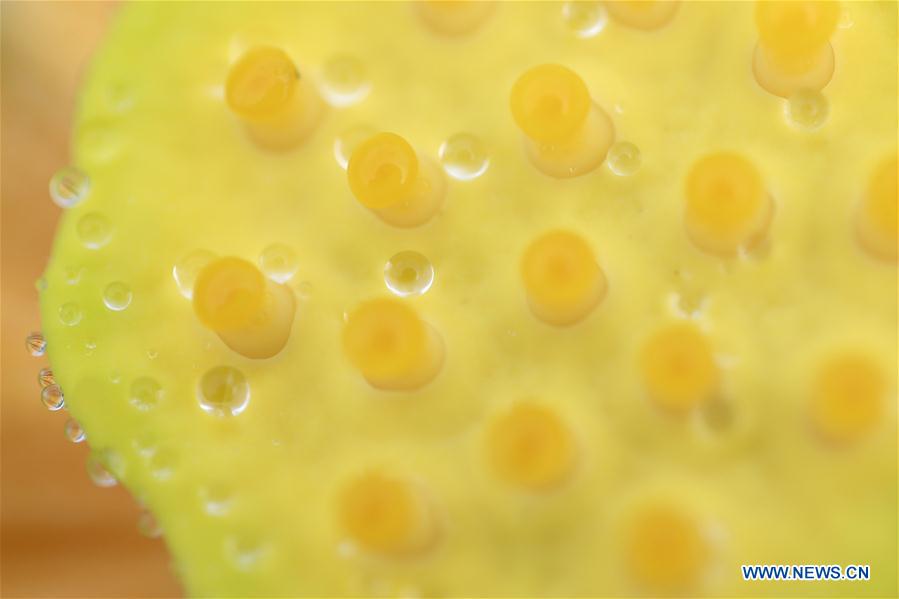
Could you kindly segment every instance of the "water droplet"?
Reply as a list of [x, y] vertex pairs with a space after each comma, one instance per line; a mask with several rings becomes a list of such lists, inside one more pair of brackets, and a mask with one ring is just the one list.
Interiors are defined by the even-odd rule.
[[100, 122], [85, 124], [79, 134], [80, 141], [78, 145], [83, 151], [83, 156], [88, 162], [98, 164], [108, 163], [120, 153], [121, 141], [115, 129], [106, 123]]
[[63, 408], [65, 404], [64, 395], [60, 387], [54, 383], [43, 388], [41, 392], [41, 400], [47, 409], [51, 411], [57, 411]]
[[229, 366], [219, 366], [207, 371], [201, 378], [198, 388], [198, 398], [201, 408], [206, 412], [220, 416], [231, 415], [237, 415], [244, 411], [249, 401], [250, 395], [249, 384], [241, 371]]
[[42, 334], [38, 332], [34, 332], [26, 337], [26, 348], [30, 355], [37, 357], [43, 356], [47, 347], [47, 343]]
[[133, 406], [140, 410], [144, 411], [148, 410], [156, 405], [163, 399], [164, 393], [163, 389], [155, 379], [148, 377], [140, 377], [133, 381], [130, 388], [129, 401]]
[[435, 273], [432, 265], [426, 257], [416, 251], [402, 251], [391, 257], [386, 264], [384, 272], [385, 283], [390, 291], [399, 296], [421, 295], [428, 291], [433, 284]]
[[373, 127], [366, 125], [358, 125], [347, 130], [342, 133], [335, 139], [334, 148], [334, 155], [337, 162], [341, 168], [346, 169], [350, 158], [355, 148], [364, 141], [376, 134], [377, 132]]
[[244, 570], [249, 570], [258, 562], [263, 553], [263, 547], [261, 543], [253, 537], [242, 535], [232, 535], [225, 540], [224, 549], [226, 557], [239, 569]]
[[605, 11], [601, 3], [596, 1], [572, 1], [563, 3], [562, 12], [562, 19], [566, 26], [579, 37], [586, 38], [595, 36], [603, 30], [606, 24], [607, 18]]
[[607, 159], [610, 170], [615, 174], [619, 176], [629, 176], [635, 174], [639, 169], [642, 163], [641, 153], [638, 147], [629, 142], [623, 141], [616, 143], [610, 148]]
[[795, 92], [785, 103], [785, 113], [788, 120], [791, 124], [799, 129], [807, 131], [813, 131], [819, 128], [827, 121], [829, 114], [829, 104], [826, 97], [819, 91], [806, 89]]
[[116, 478], [106, 468], [99, 457], [96, 453], [92, 453], [88, 458], [86, 463], [88, 475], [95, 485], [102, 487], [111, 487], [117, 484]]
[[90, 190], [90, 179], [85, 173], [74, 167], [65, 167], [54, 174], [50, 181], [49, 186], [50, 195], [53, 202], [62, 208], [69, 208], [81, 202], [88, 194]]
[[180, 258], [173, 267], [173, 277], [178, 287], [181, 294], [188, 299], [192, 299], [193, 287], [196, 279], [199, 273], [202, 269], [216, 258], [216, 255], [209, 251], [200, 249], [191, 251]]
[[452, 177], [459, 180], [470, 180], [481, 176], [487, 169], [489, 165], [489, 158], [486, 150], [481, 140], [471, 134], [461, 133], [452, 136], [441, 144], [438, 154], [445, 171]]
[[295, 252], [289, 247], [283, 244], [275, 243], [265, 248], [262, 252], [259, 258], [259, 263], [262, 270], [269, 278], [279, 283], [285, 283], [296, 273], [298, 266], [297, 258]]
[[147, 357], [151, 360], [155, 360], [158, 356], [158, 352], [155, 348], [151, 348], [147, 350]]
[[117, 281], [109, 284], [105, 289], [103, 295], [103, 301], [107, 308], [114, 311], [121, 311], [125, 309], [130, 305], [132, 298], [132, 292], [129, 286], [122, 282]]
[[79, 220], [76, 226], [76, 231], [79, 238], [84, 246], [90, 249], [99, 249], [107, 244], [111, 237], [111, 226], [107, 218], [101, 214], [93, 212], [83, 215]]
[[78, 304], [74, 302], [67, 302], [59, 307], [58, 314], [61, 322], [68, 326], [75, 326], [80, 323], [83, 314]]
[[158, 522], [151, 512], [147, 510], [143, 510], [138, 516], [137, 525], [138, 532], [142, 535], [149, 538], [159, 538], [162, 534], [162, 530]]
[[73, 443], [82, 443], [86, 438], [85, 432], [77, 421], [73, 418], [69, 418], [64, 425], [64, 433], [67, 439]]
[[55, 384], [55, 379], [52, 370], [49, 368], [44, 368], [39, 371], [38, 376], [38, 381], [41, 389], [51, 385]]
[[71, 285], [75, 285], [80, 281], [83, 269], [81, 267], [69, 266], [65, 268], [63, 274], [65, 280], [67, 284]]
[[230, 509], [233, 500], [230, 491], [225, 487], [221, 485], [210, 485], [200, 489], [200, 499], [207, 514], [211, 516], [217, 517], [225, 515]]
[[172, 449], [166, 448], [160, 448], [154, 452], [150, 459], [149, 467], [152, 475], [159, 480], [168, 480], [173, 476], [178, 460], [178, 456]]
[[42, 276], [35, 281], [35, 288], [39, 293], [44, 291], [48, 288], [48, 283], [46, 277]]
[[322, 92], [327, 101], [333, 105], [339, 107], [351, 105], [360, 101], [370, 92], [371, 85], [367, 78], [365, 66], [361, 61], [351, 56], [340, 55], [332, 58], [325, 64], [322, 74]]
[[155, 438], [148, 434], [143, 434], [132, 439], [132, 445], [137, 453], [144, 458], [148, 458], [154, 455], [157, 449]]

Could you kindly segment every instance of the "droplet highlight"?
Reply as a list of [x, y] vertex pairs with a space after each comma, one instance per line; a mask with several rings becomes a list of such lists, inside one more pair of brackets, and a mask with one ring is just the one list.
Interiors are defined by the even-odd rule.
[[371, 85], [367, 77], [365, 66], [360, 60], [352, 56], [344, 55], [333, 56], [325, 65], [322, 74], [322, 93], [326, 100], [334, 106], [341, 107], [347, 106], [357, 103], [366, 97], [371, 89]]
[[146, 411], [157, 405], [163, 398], [164, 392], [161, 386], [155, 379], [148, 377], [141, 377], [133, 380], [129, 393], [129, 403], [139, 410]]
[[86, 435], [80, 424], [74, 418], [69, 418], [64, 425], [64, 433], [66, 438], [71, 442], [76, 444], [85, 441]]
[[384, 274], [385, 284], [392, 293], [402, 297], [416, 295], [421, 295], [428, 291], [433, 284], [435, 273], [433, 266], [425, 256], [415, 251], [402, 251], [391, 257], [385, 266]]
[[110, 473], [97, 455], [93, 453], [89, 456], [86, 464], [88, 475], [92, 482], [99, 487], [109, 488], [116, 485], [118, 480]]
[[144, 510], [139, 514], [137, 522], [137, 531], [143, 536], [153, 539], [158, 538], [162, 535], [162, 531], [161, 527], [156, 519], [150, 511]]
[[351, 156], [357, 147], [363, 142], [376, 134], [377, 130], [370, 126], [366, 125], [358, 125], [346, 130], [335, 138], [334, 147], [334, 152], [335, 160], [342, 169], [346, 170]]
[[98, 213], [89, 213], [82, 216], [79, 220], [76, 226], [76, 232], [82, 244], [89, 249], [98, 249], [104, 246], [109, 242], [112, 232], [111, 225], [106, 217]]
[[439, 149], [439, 159], [448, 175], [458, 180], [469, 180], [477, 178], [486, 172], [489, 165], [489, 157], [483, 142], [475, 136], [465, 133], [461, 133], [452, 136], [442, 143]]
[[54, 174], [51, 179], [49, 185], [50, 197], [55, 204], [62, 208], [71, 208], [83, 200], [88, 194], [90, 190], [90, 179], [85, 173], [74, 167], [65, 167]]
[[820, 91], [809, 89], [802, 89], [793, 94], [785, 101], [785, 114], [788, 122], [798, 129], [806, 131], [815, 131], [825, 124], [829, 116], [829, 103], [826, 97]]
[[194, 283], [200, 271], [211, 262], [216, 259], [216, 255], [209, 251], [205, 250], [193, 250], [180, 258], [173, 267], [172, 274], [182, 296], [188, 299], [192, 299]]
[[220, 416], [236, 416], [245, 410], [248, 404], [250, 396], [250, 386], [243, 373], [235, 368], [227, 366], [220, 366], [211, 369], [202, 376], [198, 386], [198, 400], [201, 408], [208, 413]]
[[562, 19], [566, 27], [578, 37], [583, 38], [594, 37], [604, 29], [607, 22], [607, 16], [601, 2], [595, 1], [572, 1], [563, 3], [562, 12]]
[[291, 248], [284, 244], [276, 243], [265, 248], [262, 252], [259, 258], [260, 268], [267, 277], [279, 283], [284, 283], [291, 279], [298, 269], [298, 262], [296, 254]]
[[109, 284], [105, 289], [103, 295], [103, 301], [107, 308], [114, 311], [121, 311], [126, 309], [130, 304], [132, 300], [132, 292], [129, 286], [122, 282], [117, 281]]
[[65, 326], [75, 326], [79, 324], [83, 316], [82, 310], [78, 304], [74, 302], [67, 302], [60, 306], [58, 310], [59, 319]]
[[54, 384], [44, 388], [41, 393], [41, 401], [49, 411], [57, 411], [62, 409], [65, 406], [64, 395], [61, 388], [58, 385]]
[[44, 368], [39, 371], [38, 376], [38, 381], [41, 389], [51, 385], [55, 384], [55, 378], [51, 369], [47, 368]]
[[641, 153], [638, 147], [632, 143], [624, 141], [615, 143], [610, 149], [607, 159], [610, 170], [616, 175], [621, 176], [629, 176], [633, 175], [640, 169], [642, 162], [642, 158]]
[[44, 356], [48, 344], [42, 334], [38, 332], [34, 332], [26, 337], [26, 348], [29, 354], [36, 357]]

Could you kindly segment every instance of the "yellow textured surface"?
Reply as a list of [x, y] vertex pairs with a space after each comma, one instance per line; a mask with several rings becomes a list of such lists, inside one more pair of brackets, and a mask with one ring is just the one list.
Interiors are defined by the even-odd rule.
[[[197, 595], [613, 595], [650, 590], [651, 584], [627, 567], [628, 524], [647, 502], [694, 514], [712, 540], [689, 594], [809, 594], [889, 595], [896, 592], [896, 267], [859, 249], [852, 217], [874, 169], [896, 146], [896, 3], [858, 3], [846, 7], [853, 23], [833, 35], [837, 71], [824, 93], [830, 104], [830, 120], [815, 133], [801, 132], [784, 120], [784, 101], [763, 91], [752, 78], [751, 57], [757, 39], [751, 3], [682, 3], [667, 26], [647, 33], [612, 21], [593, 39], [574, 36], [556, 3], [500, 4], [470, 37], [448, 38], [435, 34], [408, 4], [147, 3], [125, 6], [85, 86], [75, 136], [75, 163], [92, 177], [90, 196], [64, 216], [40, 301], [53, 369], [97, 456], [158, 516], [187, 592]], [[288, 284], [297, 295], [297, 313], [286, 349], [270, 360], [243, 359], [201, 324], [171, 276], [177, 260], [197, 248], [253, 261], [272, 243], [288, 244], [298, 256], [298, 270]], [[643, 166], [633, 176], [616, 177], [605, 164], [585, 176], [562, 181], [543, 175], [528, 161], [509, 108], [510, 87], [527, 68], [542, 63], [563, 63], [584, 78], [592, 97], [614, 121], [616, 136], [639, 147]], [[491, 166], [472, 182], [448, 178], [443, 208], [428, 224], [407, 230], [389, 226], [355, 200], [332, 150], [336, 136], [360, 124], [402, 135], [420, 155], [436, 160], [441, 142], [457, 133], [470, 133], [484, 142]], [[372, 90], [358, 105], [329, 108], [303, 145], [283, 154], [260, 150], [225, 104], [222, 90], [230, 64], [256, 43], [283, 48], [309, 80], [321, 82], [324, 65], [336, 55], [353, 56], [364, 68]], [[365, 301], [390, 295], [382, 277], [386, 260], [403, 249], [419, 251], [433, 263], [436, 281], [424, 295], [405, 299], [444, 339], [446, 359], [435, 381], [412, 392], [377, 391], [354, 368], [340, 347], [345, 315]], [[776, 206], [768, 242], [751, 255], [722, 260], [696, 250], [685, 235], [682, 216], [685, 174], [699, 157], [722, 149], [741, 153], [755, 164]], [[416, 481], [431, 496], [442, 531], [434, 545], [414, 556], [377, 556], [346, 542], [336, 512], [340, 488], [371, 468]], [[484, 436], [493, 416], [527, 398], [554, 409], [575, 435], [579, 460], [565, 485], [548, 492], [526, 493], [495, 480], [484, 452]], [[592, 247], [609, 283], [606, 298], [583, 321], [565, 330], [540, 323], [528, 309], [519, 274], [521, 254], [534, 237], [559, 228], [575, 231]], [[645, 397], [636, 356], [649, 335], [694, 310], [721, 364], [722, 397], [683, 418], [661, 412]], [[822, 360], [849, 348], [871, 354], [888, 381], [887, 413], [860, 443], [838, 450], [821, 442], [807, 424], [810, 390]], [[871, 563], [871, 582], [742, 583], [740, 563]], [[250, 401], [241, 413], [225, 418], [199, 409], [196, 390], [203, 373], [218, 366], [236, 367], [249, 381]], [[158, 402], [142, 410], [129, 400], [132, 383], [144, 376], [159, 382]], [[134, 297], [124, 311], [104, 308], [102, 291], [115, 280], [128, 284]]]

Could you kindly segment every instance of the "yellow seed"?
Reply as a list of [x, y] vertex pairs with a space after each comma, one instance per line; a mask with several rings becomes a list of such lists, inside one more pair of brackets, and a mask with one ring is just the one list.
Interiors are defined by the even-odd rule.
[[202, 269], [197, 277], [193, 292], [193, 304], [195, 312], [202, 323], [213, 331], [224, 331], [233, 330], [248, 325], [258, 315], [264, 304], [266, 283], [264, 276], [251, 262], [235, 257], [224, 257], [211, 262]]
[[711, 547], [695, 517], [674, 506], [661, 504], [642, 507], [631, 517], [625, 532], [625, 556], [630, 574], [645, 588], [659, 594], [680, 593], [695, 589], [708, 567], [711, 555]]
[[497, 417], [490, 425], [487, 436], [487, 453], [490, 466], [495, 476], [509, 484], [533, 491], [545, 490], [561, 483], [570, 475], [575, 465], [577, 450], [573, 436], [569, 428], [554, 411], [535, 403], [523, 402]]
[[521, 76], [513, 86], [510, 99], [510, 106], [513, 117], [517, 124], [527, 136], [538, 142], [549, 143], [564, 140], [576, 134], [586, 121], [592, 102], [586, 85], [578, 75], [566, 67], [556, 64], [543, 64], [530, 69]]
[[299, 74], [295, 66], [285, 52], [277, 48], [268, 46], [257, 46], [246, 52], [229, 70], [225, 89], [227, 105], [237, 114], [247, 119], [271, 118], [288, 109], [299, 79]]
[[386, 554], [404, 554], [422, 551], [435, 541], [438, 532], [431, 504], [418, 484], [406, 479], [377, 472], [370, 472], [360, 476], [345, 486], [338, 499], [339, 523], [344, 532], [364, 549], [372, 552]]
[[350, 361], [373, 386], [386, 389], [413, 389], [422, 386], [434, 378], [442, 365], [443, 357], [442, 343], [431, 327], [422, 321], [414, 310], [402, 301], [394, 299], [374, 299], [361, 304], [348, 318], [343, 333], [343, 347]]
[[866, 250], [874, 256], [889, 261], [896, 262], [899, 242], [899, 194], [897, 182], [899, 175], [899, 157], [895, 153], [881, 163], [875, 170], [869, 182], [866, 192], [858, 209], [856, 222], [859, 241]]
[[679, 6], [677, 0], [613, 0], [605, 3], [608, 14], [616, 21], [627, 26], [644, 30], [652, 30], [660, 28], [670, 22]]
[[639, 357], [639, 364], [644, 385], [650, 398], [664, 409], [681, 412], [694, 408], [708, 399], [715, 392], [719, 379], [719, 372], [714, 360], [711, 347], [705, 336], [691, 323], [678, 323], [664, 328], [654, 334], [644, 345]]
[[792, 71], [802, 71], [819, 56], [822, 49], [827, 45], [837, 26], [840, 16], [840, 3], [831, 1], [795, 1], [766, 0], [756, 2], [755, 19], [759, 34], [759, 43], [773, 60], [783, 68]]
[[524, 253], [521, 265], [522, 280], [530, 308], [536, 316], [547, 323], [559, 326], [570, 325], [582, 320], [596, 307], [606, 294], [607, 284], [605, 276], [588, 244], [581, 236], [569, 231], [557, 230], [545, 234], [531, 243]]
[[810, 409], [811, 420], [817, 431], [827, 439], [837, 442], [855, 442], [872, 431], [882, 418], [885, 410], [887, 387], [885, 375], [871, 358], [861, 354], [848, 353], [829, 359], [819, 370], [813, 385]]
[[368, 208], [377, 209], [386, 208], [401, 202], [414, 191], [419, 169], [419, 162], [414, 150], [404, 138], [392, 133], [378, 133], [360, 144], [353, 152], [348, 163], [347, 174], [350, 187], [357, 200]]
[[764, 238], [773, 215], [773, 207], [760, 175], [754, 165], [741, 155], [728, 152], [722, 152], [705, 156], [694, 164], [687, 177], [684, 221], [687, 234], [694, 245], [705, 252], [726, 256], [733, 255], [741, 249], [750, 249]]

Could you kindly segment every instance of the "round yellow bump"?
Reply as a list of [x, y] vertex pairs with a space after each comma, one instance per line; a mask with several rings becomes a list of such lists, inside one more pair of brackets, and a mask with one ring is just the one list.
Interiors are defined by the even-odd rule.
[[360, 203], [371, 209], [380, 209], [389, 207], [399, 203], [414, 192], [419, 170], [419, 162], [414, 150], [407, 141], [398, 135], [384, 132], [376, 134], [359, 145], [353, 152], [348, 163], [347, 174], [351, 190]]
[[193, 292], [193, 304], [195, 312], [202, 323], [213, 331], [224, 331], [236, 329], [248, 325], [261, 310], [265, 301], [266, 280], [257, 267], [250, 262], [236, 257], [225, 257], [213, 261], [204, 267], [197, 277]]
[[431, 327], [422, 321], [414, 310], [400, 300], [390, 299], [376, 299], [365, 302], [349, 315], [343, 333], [343, 347], [352, 364], [359, 370], [369, 383], [378, 388], [394, 390], [405, 390], [419, 388], [432, 380], [440, 370], [443, 360], [443, 345], [439, 337]]
[[718, 386], [719, 372], [714, 360], [711, 346], [705, 336], [691, 323], [678, 323], [664, 328], [654, 334], [644, 345], [639, 357], [639, 363], [642, 379], [649, 396], [663, 409], [678, 412], [682, 412], [695, 408], [710, 398]]
[[870, 357], [859, 354], [849, 353], [832, 358], [822, 365], [813, 384], [810, 411], [811, 420], [816, 430], [829, 441], [844, 443], [857, 441], [873, 430], [883, 417], [886, 402], [887, 384], [885, 375]]
[[511, 112], [517, 124], [528, 137], [539, 142], [548, 143], [568, 139], [577, 132], [586, 121], [592, 102], [587, 88], [583, 80], [574, 72], [566, 67], [556, 64], [544, 64], [529, 69], [513, 85], [510, 101]]
[[439, 34], [450, 36], [458, 36], [472, 33], [488, 18], [495, 8], [495, 2], [483, 0], [420, 0], [414, 3], [419, 16], [430, 29]]
[[225, 88], [226, 100], [229, 107], [240, 116], [247, 119], [271, 118], [288, 109], [292, 97], [296, 90], [299, 74], [295, 66], [285, 52], [277, 48], [268, 46], [257, 46], [246, 52], [229, 70]]
[[680, 593], [696, 589], [708, 568], [712, 552], [711, 544], [704, 533], [700, 522], [692, 515], [675, 506], [660, 504], [646, 506], [634, 513], [629, 520], [625, 533], [625, 558], [631, 575], [643, 587], [658, 594]]
[[896, 262], [899, 242], [899, 194], [897, 182], [899, 175], [899, 157], [894, 153], [876, 168], [869, 182], [868, 187], [857, 212], [856, 223], [859, 242], [871, 255], [887, 261]]
[[378, 472], [371, 472], [362, 475], [351, 481], [344, 487], [338, 499], [338, 515], [341, 528], [349, 537], [365, 550], [379, 554], [398, 555], [414, 553], [425, 550], [436, 540], [438, 529], [432, 506], [423, 489], [416, 482]]
[[545, 234], [531, 243], [524, 253], [521, 265], [521, 274], [528, 303], [535, 316], [547, 323], [558, 326], [571, 325], [583, 319], [600, 303], [607, 291], [607, 282], [604, 274], [587, 242], [580, 236], [569, 231], [557, 230]]
[[773, 205], [766, 191], [760, 174], [753, 164], [741, 155], [728, 152], [722, 152], [705, 156], [694, 164], [687, 177], [684, 221], [687, 234], [693, 244], [699, 249], [709, 253], [725, 256], [732, 256], [742, 249], [750, 249], [764, 239], [773, 216]]
[[491, 424], [487, 433], [487, 453], [490, 466], [494, 474], [503, 482], [531, 491], [541, 491], [557, 486], [569, 477], [574, 468], [577, 455], [577, 447], [570, 429], [553, 410], [530, 402], [524, 402], [516, 405], [505, 413], [498, 416]]
[[671, 21], [678, 7], [678, 2], [674, 0], [612, 0], [605, 3], [608, 14], [617, 22], [630, 27], [643, 30], [657, 30]]

